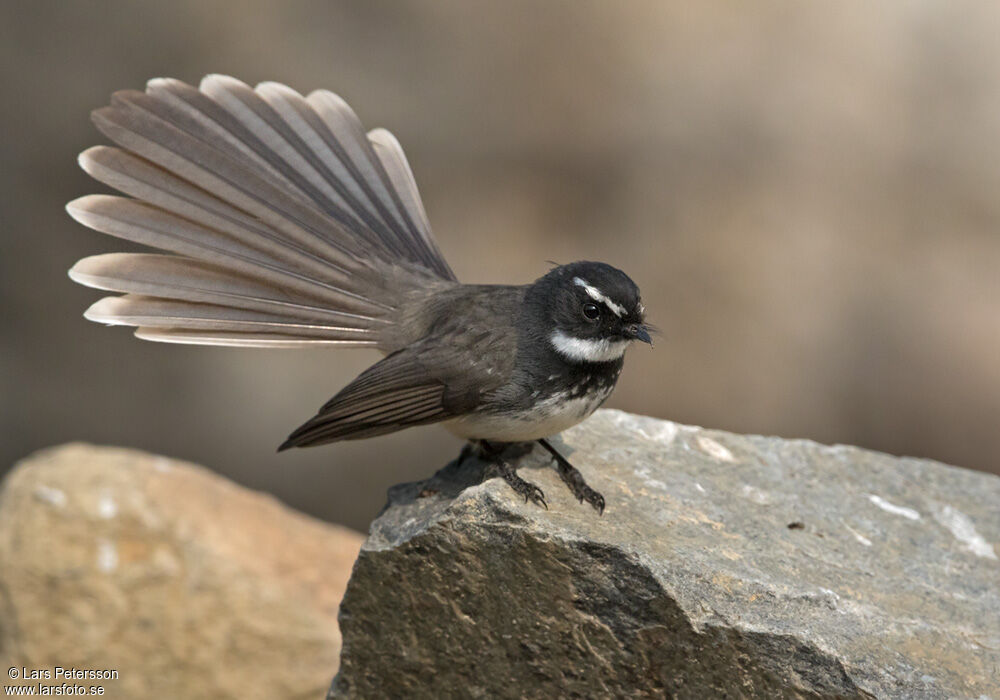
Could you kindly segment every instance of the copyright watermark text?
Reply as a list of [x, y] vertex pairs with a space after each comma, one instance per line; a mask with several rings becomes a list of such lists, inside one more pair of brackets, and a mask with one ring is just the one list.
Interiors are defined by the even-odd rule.
[[105, 669], [55, 666], [43, 668], [32, 668], [20, 666], [10, 666], [7, 671], [8, 680], [13, 682], [3, 685], [4, 696], [20, 697], [77, 696], [104, 696], [106, 691], [105, 681], [115, 681], [119, 679], [119, 672], [115, 669]]

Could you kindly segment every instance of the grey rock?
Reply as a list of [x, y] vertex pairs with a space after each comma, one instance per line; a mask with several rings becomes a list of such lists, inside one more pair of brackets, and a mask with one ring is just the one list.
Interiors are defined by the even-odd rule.
[[924, 460], [901, 458], [850, 447], [710, 431], [606, 410], [564, 435], [563, 450], [608, 501], [604, 517], [574, 500], [539, 449], [520, 460], [521, 474], [545, 490], [549, 510], [521, 502], [499, 478], [484, 480], [484, 466], [474, 459], [451, 464], [428, 481], [395, 487], [361, 551], [341, 607], [342, 657], [329, 697], [533, 697], [1000, 698], [1000, 566], [995, 545], [1000, 538], [1000, 478]]

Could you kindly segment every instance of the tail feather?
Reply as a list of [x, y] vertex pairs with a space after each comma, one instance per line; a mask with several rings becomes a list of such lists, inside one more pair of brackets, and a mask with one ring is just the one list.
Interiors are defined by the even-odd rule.
[[351, 232], [355, 238], [372, 246], [377, 245], [378, 238], [357, 211], [357, 205], [339, 194], [357, 186], [347, 181], [352, 177], [345, 169], [324, 181], [321, 171], [321, 155], [314, 148], [324, 146], [314, 138], [313, 149], [308, 148], [253, 90], [236, 80], [222, 76], [206, 76], [199, 91], [178, 81], [162, 80], [151, 81], [149, 93], [116, 93], [123, 105], [140, 104], [154, 115], [162, 115], [181, 123], [185, 131], [237, 161], [250, 160], [260, 173], [279, 185], [282, 190], [302, 201], [311, 202], [315, 209], [330, 216]]
[[282, 349], [335, 347], [340, 348], [370, 347], [375, 348], [379, 347], [376, 342], [306, 338], [298, 334], [234, 332], [220, 331], [204, 331], [185, 329], [164, 329], [141, 326], [135, 331], [135, 336], [140, 339], [168, 343], [234, 347], [248, 347]]
[[271, 284], [260, 278], [243, 276], [215, 265], [183, 257], [152, 254], [111, 253], [81, 259], [70, 271], [70, 277], [80, 284], [104, 290], [231, 307], [236, 311], [253, 310], [275, 313], [292, 318], [311, 320], [319, 318], [333, 319], [358, 327], [371, 327], [391, 322], [378, 316], [337, 308], [324, 300], [289, 294], [287, 287]]
[[[106, 146], [95, 146], [83, 152], [79, 159], [81, 167], [95, 179], [137, 199], [225, 234], [274, 258], [285, 260], [319, 279], [340, 275], [373, 278], [373, 271], [363, 260], [343, 257], [342, 250], [331, 246], [324, 240], [291, 222], [277, 228], [147, 161], [118, 148]], [[66, 206], [72, 216], [76, 217], [73, 206], [82, 200], [75, 200]], [[339, 265], [332, 261], [338, 256], [344, 258]]]
[[416, 234], [422, 241], [428, 254], [425, 259], [446, 279], [456, 279], [430, 233], [430, 226], [413, 174], [401, 145], [392, 133], [380, 128], [369, 132], [368, 137], [376, 153], [392, 184], [392, 191], [398, 194], [401, 203], [414, 225]]
[[375, 150], [356, 115], [340, 97], [330, 91], [316, 90], [308, 96], [307, 103], [316, 113], [326, 128], [316, 128], [318, 132], [349, 168], [386, 223], [397, 230], [407, 231], [409, 235], [396, 238], [405, 246], [407, 255], [436, 271], [444, 278], [454, 280], [454, 276], [440, 255], [431, 247], [426, 246], [416, 223], [403, 204]]
[[371, 345], [377, 342], [377, 330], [338, 324], [330, 320], [300, 321], [286, 315], [250, 310], [241, 310], [204, 303], [192, 303], [132, 294], [121, 296], [106, 297], [93, 304], [84, 315], [90, 320], [111, 325], [131, 325], [151, 329], [174, 329], [179, 326], [192, 331], [222, 331], [228, 333], [274, 333], [306, 339], [348, 341], [363, 345]]
[[370, 313], [378, 313], [392, 308], [366, 299], [343, 288], [351, 279], [342, 276], [340, 286], [305, 275], [281, 261], [283, 250], [269, 255], [244, 245], [236, 239], [136, 200], [107, 195], [88, 195], [68, 204], [67, 209], [73, 218], [91, 228], [107, 234], [198, 260], [213, 263], [236, 274], [270, 282], [291, 292], [324, 298], [338, 307]]
[[125, 91], [114, 94], [111, 105], [94, 112], [95, 125], [120, 147], [95, 147], [81, 154], [81, 166], [95, 178], [134, 198], [91, 196], [72, 201], [67, 209], [78, 221], [97, 230], [175, 254], [171, 255], [110, 254], [81, 260], [70, 273], [77, 282], [128, 294], [96, 303], [87, 314], [96, 321], [140, 326], [139, 337], [170, 342], [266, 346], [329, 344], [378, 344], [379, 330], [391, 324], [408, 291], [423, 281], [448, 284], [456, 281], [434, 242], [410, 168], [396, 139], [383, 129], [366, 134], [352, 110], [337, 96], [321, 90], [304, 97], [282, 85], [267, 82], [254, 89], [225, 76], [207, 76], [198, 89], [168, 78], [151, 80], [145, 92]]
[[287, 222], [304, 229], [309, 235], [325, 240], [335, 251], [332, 262], [338, 263], [364, 253], [360, 238], [345, 231], [338, 222], [312, 205], [291, 186], [267, 169], [256, 159], [238, 152], [230, 154], [220, 149], [226, 142], [208, 142], [198, 137], [212, 138], [212, 133], [193, 135], [159, 115], [140, 108], [139, 100], [148, 103], [142, 93], [130, 94], [131, 101], [127, 102], [116, 92], [116, 99], [111, 106], [96, 110], [93, 114], [95, 124], [103, 133], [122, 147], [281, 230], [287, 227]]
[[[209, 78], [202, 83], [225, 95], [229, 91], [239, 96], [239, 106], [251, 106], [262, 119], [264, 128], [272, 128], [273, 132], [263, 134], [270, 142], [284, 145], [285, 162], [294, 166], [296, 172], [308, 177], [308, 185], [317, 187], [326, 197], [326, 210], [335, 216], [340, 208], [346, 206], [350, 215], [361, 220], [373, 236], [369, 239], [372, 244], [396, 255], [406, 254], [408, 241], [391, 235], [392, 228], [404, 227], [395, 211], [385, 205], [390, 200], [379, 174], [372, 166], [362, 149], [353, 148], [355, 138], [339, 139], [327, 131], [326, 125], [301, 96], [285, 86], [274, 83], [264, 83], [257, 87], [259, 95], [242, 84], [236, 85], [218, 78]], [[361, 126], [345, 125], [345, 131], [354, 138]], [[319, 194], [312, 194], [313, 201], [323, 201]], [[342, 183], [341, 188], [331, 187], [329, 183]], [[224, 86], [217, 87], [215, 82], [225, 82]]]

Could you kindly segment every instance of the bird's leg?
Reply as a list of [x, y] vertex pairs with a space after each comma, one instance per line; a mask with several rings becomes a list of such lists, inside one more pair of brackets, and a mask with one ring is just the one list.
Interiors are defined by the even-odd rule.
[[536, 441], [543, 446], [555, 459], [557, 466], [557, 470], [561, 478], [580, 502], [586, 501], [602, 515], [605, 507], [605, 501], [602, 495], [587, 485], [581, 473], [574, 467], [545, 439], [540, 439]]
[[484, 440], [479, 440], [478, 444], [481, 452], [486, 460], [492, 462], [499, 474], [516, 493], [524, 497], [525, 502], [530, 501], [547, 509], [547, 505], [543, 492], [540, 488], [518, 476], [515, 469], [502, 457], [503, 448], [491, 444]]

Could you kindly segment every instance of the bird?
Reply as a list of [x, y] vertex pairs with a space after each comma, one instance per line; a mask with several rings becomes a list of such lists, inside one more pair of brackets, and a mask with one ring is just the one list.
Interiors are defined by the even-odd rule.
[[602, 262], [582, 261], [555, 266], [533, 283], [514, 285], [460, 283], [436, 243], [409, 164], [397, 139], [385, 128], [367, 131], [347, 103], [331, 91], [317, 90], [305, 96], [278, 82], [265, 82], [252, 87], [232, 77], [211, 74], [194, 86], [168, 77], [149, 80], [145, 89], [114, 92], [108, 105], [92, 111], [92, 122], [114, 145], [91, 146], [78, 157], [83, 171], [121, 194], [89, 194], [67, 204], [67, 213], [84, 226], [161, 252], [99, 254], [79, 260], [68, 273], [76, 283], [114, 293], [89, 306], [84, 318], [104, 324], [134, 326], [137, 338], [170, 343], [277, 348], [372, 348], [384, 355], [328, 401], [281, 444], [278, 451], [377, 436], [437, 422], [464, 440], [526, 501], [548, 508], [543, 490], [520, 477], [503, 452], [513, 443], [538, 443], [551, 455], [559, 474], [575, 497], [603, 514], [606, 502], [548, 439], [587, 418], [608, 398], [621, 373], [625, 351], [635, 340], [653, 345], [638, 287], [623, 271]]

